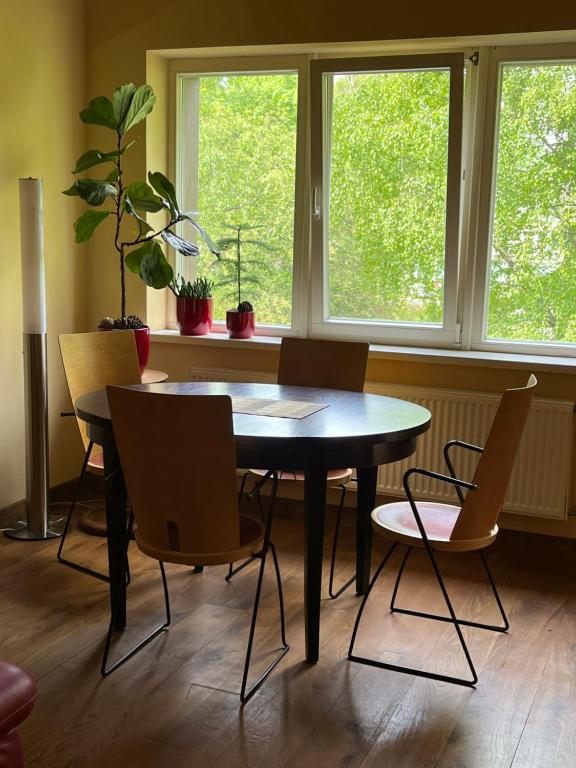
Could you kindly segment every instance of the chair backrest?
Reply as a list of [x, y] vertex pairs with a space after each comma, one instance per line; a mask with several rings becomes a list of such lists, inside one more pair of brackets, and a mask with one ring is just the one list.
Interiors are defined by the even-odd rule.
[[312, 340], [285, 336], [282, 340], [278, 373], [278, 384], [336, 389], [363, 392], [369, 345], [362, 342], [343, 342], [327, 340]]
[[[121, 385], [140, 384], [141, 377], [134, 332], [130, 330], [123, 331], [115, 330], [73, 334], [63, 334], [59, 336], [60, 349], [65, 373], [72, 403], [83, 394], [103, 388], [107, 385]], [[89, 444], [85, 422], [77, 419], [78, 424], [85, 448]]]
[[137, 541], [147, 554], [169, 562], [183, 562], [186, 555], [209, 555], [237, 549], [240, 541], [240, 529], [231, 398], [227, 395], [193, 396], [152, 393], [117, 387], [106, 387], [116, 442], [137, 527]]
[[530, 375], [526, 387], [506, 390], [503, 394], [482, 454], [472, 481], [478, 486], [477, 490], [468, 492], [452, 534], [451, 539], [468, 539], [479, 538], [489, 534], [496, 523], [504, 501], [510, 477], [533, 397], [537, 381], [535, 375]]

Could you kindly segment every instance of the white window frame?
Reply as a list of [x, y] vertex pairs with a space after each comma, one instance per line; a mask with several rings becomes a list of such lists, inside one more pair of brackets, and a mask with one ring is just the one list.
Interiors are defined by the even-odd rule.
[[[553, 61], [576, 60], [576, 32], [563, 32], [436, 40], [338, 44], [322, 46], [254, 46], [238, 49], [198, 50], [189, 58], [168, 60], [169, 114], [169, 172], [179, 180], [178, 163], [182, 161], [178, 130], [182, 106], [178, 91], [178, 75], [279, 71], [299, 71], [294, 235], [292, 328], [257, 325], [257, 335], [357, 338], [379, 343], [486, 352], [576, 357], [576, 344], [487, 340], [484, 333], [489, 267], [494, 176], [499, 61]], [[449, 266], [445, 282], [444, 326], [370, 322], [354, 320], [324, 322], [324, 271], [321, 222], [313, 216], [313, 187], [319, 195], [325, 187], [319, 149], [323, 140], [321, 113], [321, 71], [358, 71], [371, 69], [370, 59], [378, 61], [377, 71], [394, 68], [394, 59], [430, 60], [432, 54], [445, 61], [452, 55], [467, 61], [463, 111], [459, 115], [461, 157], [451, 156], [452, 164], [457, 166], [460, 185], [459, 195], [447, 197], [447, 206], [460, 214], [451, 218]], [[176, 329], [175, 300], [167, 290], [167, 327]], [[194, 279], [194, 259], [186, 262], [186, 277]], [[225, 332], [224, 324], [213, 327], [216, 332]], [[470, 54], [478, 54], [479, 59], [470, 64]], [[456, 103], [452, 98], [450, 119], [456, 119], [452, 107]]]
[[[197, 135], [197, 127], [191, 116], [193, 112], [193, 86], [187, 85], [193, 81], [194, 76], [226, 74], [273, 73], [294, 73], [298, 75], [298, 101], [296, 139], [292, 290], [291, 326], [258, 324], [258, 335], [281, 336], [305, 335], [307, 324], [307, 305], [306, 288], [309, 270], [306, 244], [308, 240], [306, 215], [306, 146], [308, 63], [308, 57], [300, 55], [286, 56], [246, 56], [219, 58], [175, 59], [169, 62], [171, 102], [174, 106], [170, 113], [174, 115], [173, 138], [170, 156], [170, 170], [176, 181], [176, 192], [181, 205], [187, 210], [194, 210], [198, 192], [195, 180], [192, 175], [183, 173], [183, 168], [195, 159], [190, 157], [198, 150], [194, 143], [185, 143], [179, 140], [183, 121], [189, 121], [192, 133]], [[175, 270], [193, 282], [198, 272], [195, 258], [172, 253], [172, 262]], [[177, 328], [174, 296], [167, 291], [167, 328]], [[225, 323], [220, 321], [213, 324], [213, 332], [226, 333]]]
[[[311, 247], [312, 253], [311, 334], [317, 336], [347, 338], [368, 338], [373, 341], [392, 343], [435, 343], [441, 346], [457, 344], [460, 340], [460, 327], [457, 316], [458, 302], [458, 284], [462, 143], [464, 83], [464, 52], [455, 53], [349, 58], [320, 59], [311, 63], [310, 84], [311, 118], [311, 169], [312, 199]], [[417, 71], [426, 70], [450, 69], [450, 81], [446, 210], [443, 325], [407, 322], [328, 318], [328, 276], [327, 261], [328, 217], [324, 215], [329, 203], [329, 186], [327, 157], [329, 153], [330, 98], [325, 98], [324, 76], [335, 73], [351, 72]]]
[[481, 160], [481, 169], [476, 178], [478, 188], [477, 199], [477, 225], [475, 241], [475, 253], [471, 254], [473, 279], [467, 287], [464, 302], [470, 313], [469, 336], [471, 349], [484, 351], [576, 357], [576, 344], [557, 342], [522, 341], [487, 339], [486, 334], [488, 315], [490, 264], [496, 185], [496, 173], [499, 127], [499, 101], [500, 97], [502, 64], [511, 62], [526, 63], [576, 61], [576, 44], [561, 44], [520, 46], [506, 46], [480, 50], [480, 64], [485, 93], [483, 109], [483, 127], [476, 141], [475, 152]]

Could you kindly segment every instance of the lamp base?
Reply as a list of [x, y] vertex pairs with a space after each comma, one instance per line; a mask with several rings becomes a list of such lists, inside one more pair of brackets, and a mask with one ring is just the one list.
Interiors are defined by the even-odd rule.
[[12, 539], [30, 541], [41, 541], [62, 537], [66, 521], [67, 512], [69, 508], [69, 503], [54, 502], [49, 507], [62, 506], [63, 510], [63, 514], [49, 514], [47, 518], [47, 523], [45, 535], [40, 535], [31, 529], [27, 522], [23, 520], [18, 520], [14, 525], [14, 527], [3, 530], [4, 535]]

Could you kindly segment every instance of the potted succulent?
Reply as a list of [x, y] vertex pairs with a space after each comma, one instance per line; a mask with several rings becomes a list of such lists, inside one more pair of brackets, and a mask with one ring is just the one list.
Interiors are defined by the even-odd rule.
[[[191, 213], [183, 212], [178, 203], [173, 184], [159, 171], [148, 173], [148, 182], [137, 180], [128, 183], [124, 176], [124, 156], [136, 140], [126, 140], [127, 134], [147, 117], [155, 104], [155, 96], [150, 85], [136, 86], [130, 83], [117, 87], [111, 99], [101, 96], [92, 99], [87, 108], [80, 112], [80, 119], [86, 124], [102, 126], [114, 133], [114, 144], [110, 150], [90, 149], [79, 158], [72, 173], [79, 174], [101, 165], [108, 165], [112, 168], [104, 178], [79, 178], [63, 194], [80, 197], [90, 208], [81, 215], [74, 224], [76, 243], [87, 242], [99, 226], [108, 219], [112, 221], [111, 235], [118, 262], [120, 279], [120, 315], [118, 319], [105, 318], [98, 326], [104, 329], [133, 329], [136, 335], [141, 369], [145, 367], [149, 350], [149, 328], [135, 315], [126, 316], [126, 293], [125, 274], [126, 268], [138, 274], [146, 285], [158, 289], [168, 287], [173, 279], [173, 269], [165, 257], [161, 243], [170, 246], [185, 256], [199, 256], [199, 247], [174, 232], [174, 226], [189, 224], [202, 238], [212, 252], [218, 257], [218, 249]], [[153, 227], [146, 219], [146, 213], [164, 213], [164, 218], [160, 226]]]
[[195, 336], [206, 335], [211, 331], [213, 315], [213, 293], [214, 283], [204, 277], [199, 277], [192, 283], [180, 276], [179, 282], [175, 277], [169, 286], [176, 298], [177, 319], [180, 335]]
[[[244, 237], [243, 232], [259, 228], [244, 224], [224, 225], [236, 233], [232, 236], [220, 239], [218, 243], [219, 254], [214, 265], [219, 265], [228, 271], [228, 277], [218, 283], [217, 286], [233, 286], [232, 294], [237, 300], [237, 307], [226, 311], [226, 324], [229, 337], [236, 339], [248, 339], [253, 336], [255, 329], [255, 313], [251, 303], [242, 299], [242, 282], [259, 283], [258, 278], [246, 274], [246, 265], [263, 264], [260, 260], [242, 257], [242, 246], [254, 246], [267, 250], [271, 250], [268, 245], [260, 241]], [[233, 256], [228, 257], [221, 254], [233, 251]]]

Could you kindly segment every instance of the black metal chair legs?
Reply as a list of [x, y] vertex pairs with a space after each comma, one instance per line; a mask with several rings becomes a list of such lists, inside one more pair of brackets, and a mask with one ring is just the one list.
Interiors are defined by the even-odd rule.
[[348, 580], [336, 591], [334, 591], [334, 575], [336, 560], [339, 535], [341, 522], [341, 518], [346, 496], [346, 485], [342, 484], [341, 491], [340, 500], [337, 513], [335, 529], [332, 546], [329, 580], [328, 591], [331, 599], [336, 599], [353, 584], [355, 583], [356, 573]]
[[482, 550], [478, 550], [494, 596], [504, 623], [503, 626], [489, 625], [457, 618], [452, 605], [432, 549], [427, 547], [427, 552], [432, 565], [449, 613], [448, 617], [400, 608], [396, 607], [396, 599], [401, 578], [412, 549], [408, 547], [401, 564], [394, 587], [389, 611], [450, 623], [454, 626], [471, 675], [470, 679], [455, 677], [397, 665], [389, 664], [372, 659], [357, 656], [353, 653], [360, 623], [366, 603], [374, 586], [390, 557], [397, 547], [397, 541], [391, 547], [373, 576], [367, 592], [362, 601], [353, 630], [348, 655], [349, 660], [378, 668], [391, 670], [436, 680], [472, 687], [477, 683], [478, 677], [460, 626], [467, 626], [505, 633], [509, 627], [508, 620]]
[[57, 555], [57, 560], [62, 564], [88, 575], [103, 581], [109, 584], [109, 576], [100, 572], [94, 570], [66, 558], [62, 554], [64, 546], [69, 530], [70, 524], [76, 508], [78, 496], [82, 483], [87, 472], [87, 468], [94, 443], [90, 442], [85, 454], [80, 474], [75, 486], [73, 496], [66, 519], [62, 536], [60, 539]]
[[[94, 443], [90, 442], [84, 456], [80, 474], [77, 480], [67, 516], [57, 552], [57, 560], [62, 564], [75, 570], [103, 581], [108, 584], [110, 580], [108, 575], [95, 570], [64, 557], [62, 554], [72, 519], [76, 510], [78, 497], [87, 469]], [[127, 565], [126, 578], [126, 583], [130, 584], [130, 572]]]
[[[260, 559], [261, 563], [259, 571], [243, 673], [240, 695], [241, 703], [246, 703], [256, 692], [288, 651], [290, 646], [286, 643], [284, 602], [279, 565], [276, 550], [270, 539], [272, 516], [271, 511], [267, 516], [262, 549], [254, 555], [252, 559]], [[272, 556], [277, 584], [279, 604], [281, 650], [264, 672], [249, 686], [248, 679], [265, 568], [269, 551]], [[107, 635], [101, 669], [101, 673], [104, 678], [127, 661], [159, 634], [168, 628], [171, 622], [169, 594], [164, 564], [159, 562], [162, 580], [166, 613], [166, 620], [136, 645], [108, 667], [108, 660], [120, 599], [115, 599]], [[134, 519], [131, 513], [127, 531], [124, 567], [122, 573], [122, 579], [126, 579], [126, 568], [128, 560], [128, 547], [131, 536]]]
[[[346, 496], [346, 485], [340, 485], [341, 491], [337, 513], [334, 536], [332, 544], [329, 578], [328, 592], [331, 599], [336, 599], [354, 583], [356, 578], [355, 574], [349, 579], [336, 591], [334, 589], [334, 576], [342, 513]], [[264, 522], [265, 518], [265, 513], [263, 508], [260, 490], [270, 477], [276, 478], [275, 472], [270, 471], [257, 483], [248, 495], [250, 499], [256, 498], [259, 508], [260, 517]], [[235, 568], [231, 562], [225, 579], [228, 581], [255, 560], [257, 556], [252, 556]], [[245, 474], [242, 479], [241, 487], [239, 493], [240, 500], [244, 490], [247, 474]], [[271, 506], [273, 513], [273, 508], [277, 490], [276, 486], [273, 491], [274, 501]], [[273, 480], [277, 485], [277, 479]]]

